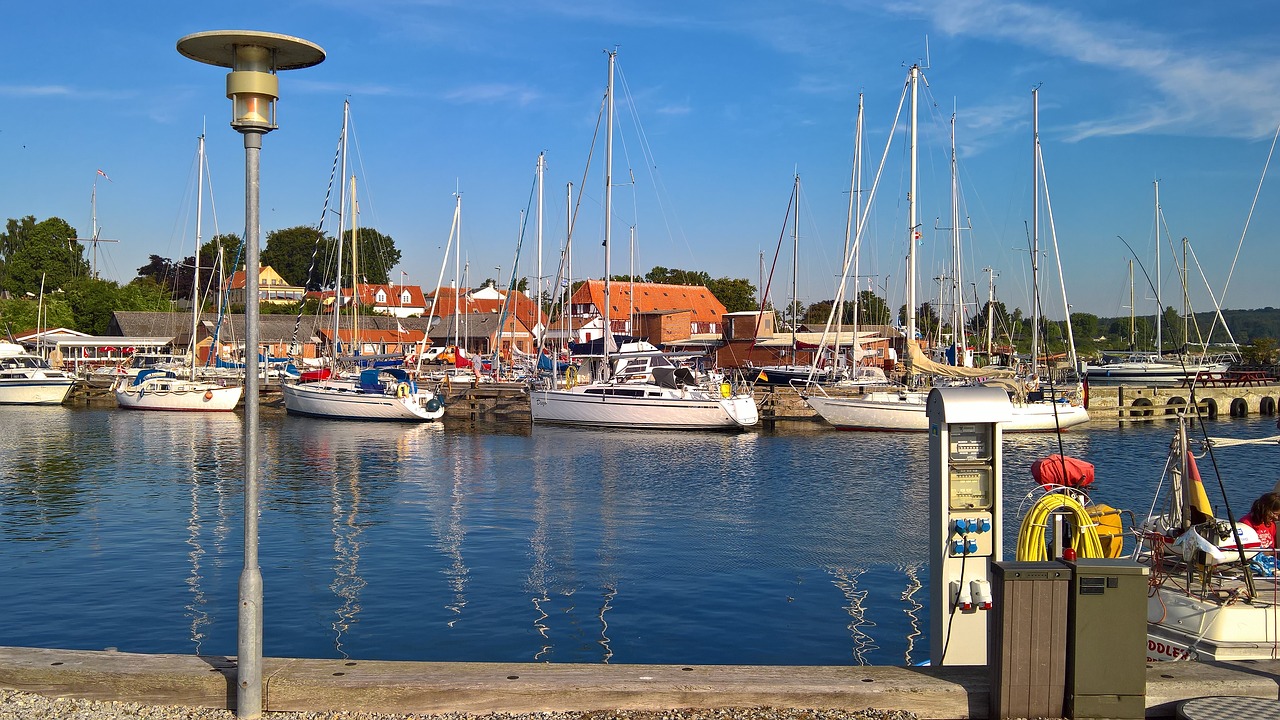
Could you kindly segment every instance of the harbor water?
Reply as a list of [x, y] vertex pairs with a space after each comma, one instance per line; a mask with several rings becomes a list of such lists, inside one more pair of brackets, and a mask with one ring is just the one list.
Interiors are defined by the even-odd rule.
[[[263, 408], [260, 560], [265, 588], [264, 651], [268, 656], [442, 661], [722, 664], [909, 664], [928, 660], [928, 450], [924, 435], [837, 432], [809, 424], [739, 434], [626, 432], [552, 428], [351, 423], [292, 417]], [[0, 409], [0, 603], [6, 614], [0, 645], [160, 653], [236, 654], [237, 581], [242, 564], [242, 420], [239, 414], [129, 413], [114, 409], [4, 407]], [[1096, 464], [1095, 499], [1145, 516], [1161, 474], [1173, 424], [1075, 429], [1061, 437], [1061, 450]], [[1060, 449], [1057, 436], [1005, 437], [1005, 554], [1011, 558], [1018, 519], [1031, 489], [1030, 463]], [[1275, 446], [1244, 446], [1215, 452], [1236, 515], [1276, 481]], [[1275, 434], [1274, 419], [1254, 417], [1209, 422], [1211, 436], [1260, 437]], [[1213, 466], [1201, 460], [1201, 471], [1222, 515]]]

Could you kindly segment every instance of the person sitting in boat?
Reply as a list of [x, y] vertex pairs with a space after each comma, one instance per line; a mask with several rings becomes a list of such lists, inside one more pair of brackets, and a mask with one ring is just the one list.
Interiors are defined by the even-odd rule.
[[1256, 531], [1263, 548], [1272, 549], [1276, 548], [1276, 521], [1280, 519], [1280, 492], [1266, 492], [1254, 501], [1248, 514], [1241, 518], [1241, 523], [1249, 526]]

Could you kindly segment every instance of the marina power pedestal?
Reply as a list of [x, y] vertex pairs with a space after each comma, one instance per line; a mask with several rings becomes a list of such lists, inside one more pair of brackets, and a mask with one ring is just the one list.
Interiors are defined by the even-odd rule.
[[1074, 570], [1068, 611], [1067, 686], [1067, 712], [1071, 718], [1108, 718], [1141, 720], [1145, 715], [1145, 697], [1147, 630], [1148, 568], [1128, 559], [1081, 559], [1068, 563]]
[[987, 663], [988, 621], [993, 605], [990, 564], [1003, 558], [1001, 515], [1001, 423], [1011, 420], [1012, 406], [1004, 389], [983, 387], [934, 388], [928, 395], [926, 409], [929, 427], [930, 471], [930, 652], [932, 665], [983, 665]]

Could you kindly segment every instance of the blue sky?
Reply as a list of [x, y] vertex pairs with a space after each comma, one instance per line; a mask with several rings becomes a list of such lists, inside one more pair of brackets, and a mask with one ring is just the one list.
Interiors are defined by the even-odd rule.
[[[767, 273], [782, 231], [794, 172], [802, 177], [798, 295], [806, 303], [833, 297], [843, 244], [858, 93], [865, 93], [865, 184], [868, 188], [886, 144], [909, 64], [927, 61], [921, 111], [921, 299], [949, 261], [950, 190], [948, 119], [956, 108], [964, 246], [966, 295], [986, 296], [985, 266], [998, 271], [996, 295], [1011, 307], [1030, 308], [1027, 228], [1031, 215], [1031, 88], [1039, 84], [1041, 145], [1069, 300], [1075, 311], [1128, 315], [1127, 243], [1150, 273], [1156, 273], [1153, 181], [1158, 180], [1167, 231], [1195, 251], [1190, 296], [1196, 311], [1213, 308], [1200, 273], [1229, 309], [1280, 306], [1274, 255], [1280, 184], [1268, 177], [1249, 216], [1280, 117], [1280, 68], [1273, 33], [1280, 11], [1267, 2], [1244, 0], [1225, 13], [1208, 3], [1032, 3], [1001, 0], [618, 2], [423, 0], [81, 3], [57, 12], [35, 2], [5, 8], [10, 32], [0, 52], [0, 216], [63, 217], [87, 237], [95, 179], [102, 238], [97, 265], [102, 276], [127, 282], [152, 253], [176, 259], [192, 253], [191, 186], [197, 136], [206, 122], [217, 231], [243, 231], [243, 148], [224, 95], [225, 70], [189, 61], [174, 50], [179, 37], [205, 30], [254, 29], [299, 36], [323, 46], [329, 57], [317, 67], [280, 74], [279, 129], [265, 137], [262, 161], [262, 226], [265, 231], [319, 221], [345, 98], [352, 100], [354, 170], [360, 179], [361, 224], [394, 237], [408, 282], [434, 288], [458, 189], [463, 193], [463, 251], [473, 281], [511, 272], [522, 211], [529, 206], [537, 154], [547, 152], [543, 274], [552, 275], [565, 231], [565, 183], [585, 190], [575, 240], [574, 275], [598, 277], [603, 272], [600, 154], [582, 182], [607, 73], [606, 48], [619, 51], [612, 269], [629, 269], [628, 228], [635, 226], [636, 272], [658, 265], [759, 281], [762, 252]], [[895, 305], [902, 302], [906, 245], [906, 146], [899, 124], [868, 222], [860, 268]], [[775, 303], [789, 295], [791, 240], [788, 229], [772, 286]], [[1167, 244], [1161, 272], [1165, 305], [1182, 304]], [[519, 275], [535, 276], [534, 238], [530, 222]], [[1138, 269], [1138, 312], [1155, 307]], [[1062, 315], [1055, 288], [1048, 314]], [[203, 235], [212, 236], [214, 220], [207, 211]], [[1054, 258], [1041, 264], [1056, 278]]]

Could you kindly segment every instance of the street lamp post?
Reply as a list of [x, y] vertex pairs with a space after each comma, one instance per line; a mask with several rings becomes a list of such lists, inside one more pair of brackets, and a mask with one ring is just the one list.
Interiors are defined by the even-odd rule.
[[243, 135], [245, 151], [245, 337], [244, 510], [244, 565], [239, 582], [236, 713], [238, 718], [259, 718], [262, 713], [262, 615], [263, 583], [258, 561], [258, 531], [259, 319], [259, 217], [261, 136], [276, 128], [274, 103], [278, 96], [277, 71], [310, 67], [324, 61], [325, 53], [318, 45], [298, 38], [261, 31], [211, 31], [187, 35], [177, 42], [178, 53], [205, 64], [231, 68], [226, 81], [227, 97], [233, 100], [232, 127]]

